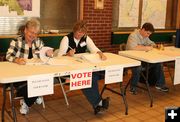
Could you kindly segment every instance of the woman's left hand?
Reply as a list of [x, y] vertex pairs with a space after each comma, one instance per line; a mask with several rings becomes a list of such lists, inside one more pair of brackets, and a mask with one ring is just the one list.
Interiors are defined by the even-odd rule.
[[47, 56], [52, 58], [53, 56], [53, 49], [50, 49], [46, 51], [46, 54]]
[[99, 55], [101, 59], [102, 60], [106, 60], [107, 58], [103, 53], [99, 51], [100, 52], [97, 52]]

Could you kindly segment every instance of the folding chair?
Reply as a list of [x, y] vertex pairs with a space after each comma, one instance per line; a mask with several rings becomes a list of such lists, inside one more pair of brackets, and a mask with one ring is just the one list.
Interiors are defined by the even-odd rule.
[[71, 92], [69, 91], [71, 90], [65, 90], [64, 86], [67, 85], [65, 86], [69, 86], [70, 82], [69, 84], [69, 76], [65, 76], [61, 77], [56, 77], [55, 80], [54, 84], [60, 85], [60, 86], [62, 90], [63, 95], [67, 106], [69, 106], [69, 103], [67, 97], [67, 93]]
[[[7, 93], [8, 91], [10, 102], [10, 104], [12, 100], [11, 95], [11, 91], [10, 87], [7, 87], [6, 90]], [[45, 110], [45, 103], [43, 97], [42, 98], [42, 106]], [[20, 96], [21, 97], [14, 97], [14, 100], [19, 100], [24, 98]], [[14, 91], [16, 91], [15, 88]]]

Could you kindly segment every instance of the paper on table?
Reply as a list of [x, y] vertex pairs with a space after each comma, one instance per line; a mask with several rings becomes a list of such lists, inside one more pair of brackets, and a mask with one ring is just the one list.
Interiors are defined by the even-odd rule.
[[40, 59], [38, 58], [33, 58], [31, 59], [27, 59], [26, 61], [26, 65], [41, 65], [45, 63]]
[[89, 55], [91, 53], [79, 53], [77, 54], [76, 54], [72, 57], [80, 58], [84, 55]]
[[65, 59], [59, 59], [51, 58], [47, 63], [47, 64], [52, 65], [72, 65], [73, 64], [72, 61]]
[[48, 59], [48, 62], [43, 62], [41, 59], [35, 58], [31, 59], [27, 59], [26, 64], [27, 65], [71, 65], [74, 63], [72, 61], [65, 59], [58, 59], [52, 58]]
[[86, 60], [92, 63], [98, 63], [102, 62], [102, 61], [99, 56], [98, 54], [92, 54], [84, 53], [84, 54], [76, 56], [76, 57], [80, 57], [81, 59]]
[[48, 56], [47, 58], [46, 52], [49, 50], [53, 50], [53, 48], [49, 47], [42, 47], [40, 51], [39, 51], [35, 53], [39, 53], [40, 59], [45, 63], [47, 63], [48, 62], [50, 58]]
[[38, 65], [47, 64], [50, 58], [46, 56], [46, 52], [47, 50], [51, 50], [54, 48], [46, 47], [42, 47], [40, 51], [34, 52], [37, 54], [39, 54], [40, 58], [41, 59], [36, 58], [28, 59], [26, 61], [26, 65]]

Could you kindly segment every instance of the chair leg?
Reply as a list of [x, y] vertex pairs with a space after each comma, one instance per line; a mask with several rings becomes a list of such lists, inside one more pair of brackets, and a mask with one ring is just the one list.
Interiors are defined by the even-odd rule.
[[[42, 101], [42, 105], [45, 110], [45, 104], [43, 96], [41, 97]], [[12, 100], [11, 96], [11, 92], [12, 91], [8, 90], [9, 94], [10, 104]], [[13, 99], [23, 99], [23, 97], [16, 97]]]
[[12, 113], [13, 118], [14, 122], [17, 122], [16, 114], [14, 102], [14, 91], [13, 84], [10, 84], [11, 90], [10, 89], [11, 93], [11, 97], [12, 101], [11, 100]]
[[69, 104], [66, 93], [64, 89], [63, 84], [60, 77], [58, 77], [59, 82], [64, 96], [67, 106], [69, 106]]
[[45, 104], [43, 96], [40, 96], [36, 99], [35, 103], [40, 105], [41, 103], [44, 110], [45, 108]]
[[45, 104], [43, 96], [42, 98], [42, 105], [45, 110]]
[[5, 119], [4, 115], [5, 111], [6, 97], [6, 86], [7, 85], [3, 84], [3, 101], [1, 113], [1, 121], [4, 122], [4, 117]]
[[8, 90], [10, 102], [10, 104], [12, 100], [11, 96], [11, 92], [9, 91]]

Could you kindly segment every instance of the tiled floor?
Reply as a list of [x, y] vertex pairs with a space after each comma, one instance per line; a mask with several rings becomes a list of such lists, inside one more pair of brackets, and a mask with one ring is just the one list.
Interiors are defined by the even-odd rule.
[[[165, 108], [171, 106], [180, 106], [180, 85], [173, 87], [167, 73], [166, 75], [166, 79], [168, 82], [168, 86], [170, 87], [170, 91], [167, 93], [165, 93], [158, 91], [152, 86], [151, 89], [153, 95], [154, 101], [153, 107], [150, 107], [150, 103], [148, 95], [146, 91], [138, 89], [138, 95], [131, 95], [128, 90], [126, 96], [128, 104], [129, 112], [128, 110], [128, 115], [125, 115], [125, 109], [124, 104], [122, 100], [122, 97], [115, 94], [105, 89], [103, 96], [110, 96], [111, 100], [110, 101], [110, 106], [108, 110], [103, 113], [96, 115], [94, 115], [91, 107], [85, 98], [80, 91], [74, 91], [70, 94], [68, 98], [70, 105], [66, 106], [65, 102], [62, 96], [60, 87], [56, 85], [54, 95], [50, 95], [45, 97], [45, 101], [46, 107], [44, 110], [41, 105], [35, 105], [30, 109], [30, 113], [24, 116], [19, 113], [19, 106], [17, 101], [16, 105], [17, 115], [18, 122], [144, 122], [142, 121], [151, 122], [165, 122]], [[114, 89], [119, 90], [119, 85], [109, 85]], [[6, 122], [12, 121], [6, 113]], [[129, 77], [126, 77], [125, 81], [127, 81]], [[99, 81], [102, 82], [104, 81]]]

